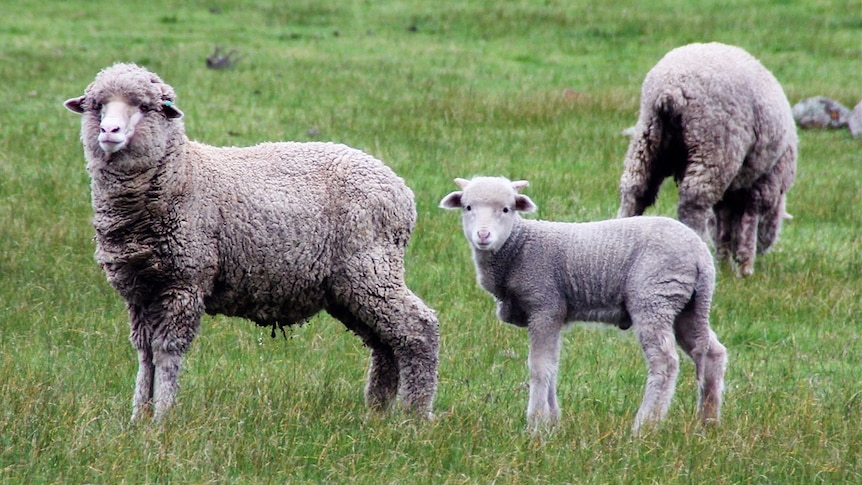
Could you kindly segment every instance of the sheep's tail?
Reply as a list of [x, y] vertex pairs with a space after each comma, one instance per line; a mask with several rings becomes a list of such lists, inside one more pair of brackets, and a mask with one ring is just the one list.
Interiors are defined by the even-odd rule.
[[617, 217], [629, 217], [643, 214], [646, 208], [654, 204], [663, 180], [670, 175], [681, 176], [685, 166], [686, 154], [684, 144], [680, 143], [681, 133], [678, 112], [685, 100], [680, 93], [668, 92], [663, 91], [653, 102], [642, 101], [638, 121], [632, 132], [630, 143], [625, 157], [623, 174], [620, 181], [620, 208]]

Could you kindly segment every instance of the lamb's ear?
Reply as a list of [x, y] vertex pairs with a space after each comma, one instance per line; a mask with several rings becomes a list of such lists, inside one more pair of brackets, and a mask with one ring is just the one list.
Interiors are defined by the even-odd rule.
[[163, 107], [163, 111], [165, 115], [168, 119], [174, 119], [181, 118], [184, 114], [177, 106], [170, 101], [165, 101]]
[[537, 206], [528, 196], [520, 194], [515, 195], [515, 207], [516, 211], [523, 212], [533, 212], [537, 210]]
[[471, 182], [469, 180], [462, 178], [455, 178], [454, 181], [457, 185], [463, 189]]
[[73, 112], [80, 114], [84, 114], [84, 109], [83, 104], [86, 96], [82, 96], [78, 97], [69, 99], [64, 102], [64, 107]]
[[447, 209], [457, 209], [462, 208], [462, 203], [461, 201], [463, 193], [462, 191], [456, 191], [449, 194], [442, 199], [439, 205], [440, 208]]
[[517, 180], [519, 181], [515, 181], [511, 182], [511, 185], [515, 191], [519, 191], [525, 187], [529, 185], [529, 182], [525, 180]]

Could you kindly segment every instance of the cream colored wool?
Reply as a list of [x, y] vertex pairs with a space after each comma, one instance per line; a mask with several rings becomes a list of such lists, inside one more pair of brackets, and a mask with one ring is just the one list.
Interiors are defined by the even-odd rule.
[[[173, 89], [154, 74], [133, 64], [118, 64], [101, 71], [82, 97], [67, 100], [66, 107], [83, 115], [81, 135], [91, 181], [97, 259], [112, 285], [126, 301], [131, 321], [131, 341], [138, 352], [140, 365], [133, 402], [133, 419], [149, 411], [154, 403], [156, 419], [162, 417], [175, 401], [180, 360], [198, 332], [202, 313], [244, 317], [272, 329], [301, 323], [323, 309], [339, 319], [371, 349], [371, 362], [366, 389], [367, 404], [376, 409], [388, 409], [399, 391], [407, 409], [430, 416], [437, 383], [438, 326], [435, 313], [405, 286], [403, 258], [417, 216], [412, 192], [393, 171], [372, 156], [343, 145], [328, 143], [267, 143], [245, 148], [210, 146], [187, 139]], [[113, 153], [105, 140], [122, 137], [127, 134], [125, 147]], [[128, 120], [110, 121], [106, 112], [132, 112]]]
[[791, 107], [778, 81], [761, 63], [741, 48], [717, 43], [687, 45], [670, 51], [649, 72], [643, 82], [639, 118], [631, 136], [619, 187], [621, 200], [618, 217], [637, 216], [654, 203], [663, 180], [673, 175], [679, 187], [678, 218], [706, 240], [712, 239], [721, 258], [733, 257], [741, 276], [754, 273], [755, 253], [765, 253], [776, 242], [785, 213], [786, 193], [794, 183], [797, 157], [797, 134]]

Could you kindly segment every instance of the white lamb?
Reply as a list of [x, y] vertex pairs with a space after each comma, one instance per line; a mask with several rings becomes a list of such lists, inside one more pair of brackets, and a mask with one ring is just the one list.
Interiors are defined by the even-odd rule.
[[450, 193], [439, 204], [444, 209], [462, 209], [463, 232], [470, 243], [479, 284], [497, 300], [497, 316], [503, 321], [528, 329], [530, 348], [529, 356], [530, 386], [527, 420], [532, 427], [559, 419], [556, 386], [562, 328], [567, 322], [586, 321], [610, 323], [623, 329], [634, 328], [649, 368], [644, 398], [632, 427], [636, 434], [643, 425], [661, 420], [667, 412], [675, 387], [679, 361], [674, 341], [694, 360], [699, 390], [698, 413], [704, 423], [719, 420], [727, 351], [710, 328], [708, 319], [715, 276], [712, 256], [706, 244], [690, 229], [673, 219], [661, 217], [637, 217], [585, 223], [563, 223], [521, 219], [519, 212], [532, 212], [537, 208], [530, 198], [517, 192], [528, 184], [524, 181], [511, 182], [503, 177], [478, 177], [471, 180], [454, 179], [463, 190]]
[[180, 361], [198, 332], [203, 312], [243, 317], [273, 329], [300, 323], [323, 309], [340, 320], [371, 349], [371, 362], [365, 394], [369, 407], [388, 409], [399, 390], [405, 407], [422, 415], [430, 415], [437, 383], [438, 333], [436, 314], [405, 286], [403, 256], [417, 217], [412, 192], [394, 172], [378, 160], [358, 150], [331, 143], [267, 143], [245, 148], [210, 146], [187, 139], [173, 89], [153, 73], [133, 64], [118, 64], [101, 71], [82, 96], [66, 100], [65, 107], [82, 115], [81, 137], [91, 181], [97, 259], [109, 281], [125, 300], [131, 323], [131, 340], [139, 355], [139, 368], [133, 400], [133, 420], [155, 407], [155, 418], [161, 418], [175, 402]]

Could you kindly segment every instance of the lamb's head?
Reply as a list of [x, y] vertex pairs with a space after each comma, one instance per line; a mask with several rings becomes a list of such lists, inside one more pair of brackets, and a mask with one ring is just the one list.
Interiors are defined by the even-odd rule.
[[[102, 70], [87, 88], [83, 96], [69, 99], [63, 103], [67, 109], [82, 115], [82, 140], [90, 155], [99, 155], [106, 160], [118, 152], [132, 150], [139, 138], [147, 139], [146, 144], [156, 144], [146, 150], [157, 149], [164, 144], [164, 140], [152, 140], [148, 138], [165, 138], [161, 131], [168, 122], [172, 128], [183, 130], [180, 118], [184, 115], [175, 104], [174, 90], [153, 73], [136, 65], [119, 63]], [[144, 135], [151, 132], [151, 137]]]
[[476, 177], [470, 180], [456, 178], [455, 183], [463, 190], [450, 193], [442, 199], [439, 206], [445, 209], [462, 209], [462, 222], [464, 234], [474, 249], [484, 251], [495, 251], [501, 248], [508, 238], [518, 217], [518, 212], [534, 212], [537, 207], [530, 198], [517, 192], [528, 185], [527, 181], [511, 181], [502, 177]]

